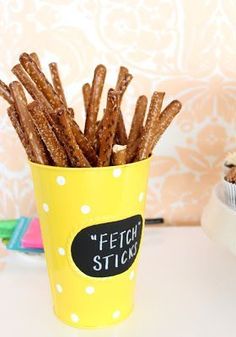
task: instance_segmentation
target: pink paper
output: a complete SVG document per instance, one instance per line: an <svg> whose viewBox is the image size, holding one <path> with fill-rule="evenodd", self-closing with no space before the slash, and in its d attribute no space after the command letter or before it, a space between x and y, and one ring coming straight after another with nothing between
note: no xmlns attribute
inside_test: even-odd
<svg viewBox="0 0 236 337"><path fill-rule="evenodd" d="M22 248L43 248L43 246L41 234L39 219L37 218L33 218L29 224L28 228L22 238L21 243Z"/></svg>

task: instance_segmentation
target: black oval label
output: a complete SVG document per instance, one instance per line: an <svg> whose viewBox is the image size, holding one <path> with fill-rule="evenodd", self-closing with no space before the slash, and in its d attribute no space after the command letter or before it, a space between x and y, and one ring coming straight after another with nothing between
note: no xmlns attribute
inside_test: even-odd
<svg viewBox="0 0 236 337"><path fill-rule="evenodd" d="M106 277L120 274L128 270L133 263L138 253L141 238L143 223L141 215L137 215L118 221L117 221L94 225L83 229L74 237L71 247L72 258L76 266L84 273L89 276L96 277Z"/></svg>

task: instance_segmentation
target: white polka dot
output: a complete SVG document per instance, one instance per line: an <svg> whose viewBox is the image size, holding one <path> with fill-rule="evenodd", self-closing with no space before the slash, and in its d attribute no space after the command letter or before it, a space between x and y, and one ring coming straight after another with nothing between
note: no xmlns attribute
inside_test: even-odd
<svg viewBox="0 0 236 337"><path fill-rule="evenodd" d="M73 313L71 315L71 320L75 323L79 322L79 318L77 314Z"/></svg>
<svg viewBox="0 0 236 337"><path fill-rule="evenodd" d="M113 171L113 177L118 178L116 177L120 177L120 176L122 172L123 171L119 168L115 168Z"/></svg>
<svg viewBox="0 0 236 337"><path fill-rule="evenodd" d="M59 247L58 250L59 255L64 256L65 254L65 249L61 247Z"/></svg>
<svg viewBox="0 0 236 337"><path fill-rule="evenodd" d="M83 214L87 214L90 213L91 209L90 210L90 206L86 205L82 205L84 206L81 206L81 211Z"/></svg>
<svg viewBox="0 0 236 337"><path fill-rule="evenodd" d="M46 213L49 212L49 208L48 204L44 203L43 204L43 209Z"/></svg>
<svg viewBox="0 0 236 337"><path fill-rule="evenodd" d="M138 197L139 202L142 202L144 199L144 192L141 192L139 195L139 199Z"/></svg>
<svg viewBox="0 0 236 337"><path fill-rule="evenodd" d="M134 271L131 271L129 277L130 280L133 280L134 276Z"/></svg>
<svg viewBox="0 0 236 337"><path fill-rule="evenodd" d="M88 286L88 288L87 286L85 290L87 294L91 295L95 292L95 288L92 286Z"/></svg>
<svg viewBox="0 0 236 337"><path fill-rule="evenodd" d="M112 315L113 319L118 319L119 318L121 313L120 310L116 310Z"/></svg>
<svg viewBox="0 0 236 337"><path fill-rule="evenodd" d="M63 184L64 186L66 179L65 181L65 177L61 176L58 176L56 179L57 184L62 186Z"/></svg>
<svg viewBox="0 0 236 337"><path fill-rule="evenodd" d="M62 293L63 291L63 289L61 285L60 284L56 284L56 286L55 286L58 293Z"/></svg>

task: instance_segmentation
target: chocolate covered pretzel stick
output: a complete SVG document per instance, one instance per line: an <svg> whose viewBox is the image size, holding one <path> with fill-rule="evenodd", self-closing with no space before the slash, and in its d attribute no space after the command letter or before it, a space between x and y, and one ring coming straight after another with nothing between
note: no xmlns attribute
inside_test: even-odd
<svg viewBox="0 0 236 337"><path fill-rule="evenodd" d="M71 162L74 167L90 167L90 165L77 143L71 127L70 123L68 119L68 115L65 109L60 109L57 114L59 122L63 128L64 130L64 138L66 143L65 144L69 153L68 153L70 157Z"/></svg>
<svg viewBox="0 0 236 337"><path fill-rule="evenodd" d="M159 92L154 92L152 96L152 97L146 122L144 132L142 136L141 141L138 152L137 159L138 160L142 160L148 157L149 156L152 144L153 138L155 134L157 127L158 120L160 116L161 110L162 105L165 93Z"/></svg>
<svg viewBox="0 0 236 337"><path fill-rule="evenodd" d="M66 108L67 106L67 104L64 92L61 81L58 69L57 63L53 62L49 64L49 66L50 70L53 84L55 90L58 95L63 103Z"/></svg>
<svg viewBox="0 0 236 337"><path fill-rule="evenodd" d="M35 161L35 157L33 152L31 144L30 144L26 134L23 130L20 124L17 113L13 105L7 109L7 112L12 124L15 129L22 144L26 152L28 159L33 162Z"/></svg>
<svg viewBox="0 0 236 337"><path fill-rule="evenodd" d="M179 112L181 109L182 105L178 100L174 100L164 109L160 116L158 126L151 142L150 150L149 151L149 155L151 154L156 144L162 135L168 127L174 118Z"/></svg>
<svg viewBox="0 0 236 337"><path fill-rule="evenodd" d="M95 134L95 129L100 102L103 88L106 74L106 68L102 65L98 65L95 70L92 84L90 97L87 116L86 115L85 130L85 135L91 142L92 143L94 142Z"/></svg>
<svg viewBox="0 0 236 337"><path fill-rule="evenodd" d="M48 164L48 159L46 151L43 143L35 127L33 122L29 111L27 105L27 101L22 87L20 83L16 81L10 83L10 89L12 96L14 100L14 104L17 111L19 117L20 123L29 140L31 144L35 159L37 163L44 164Z"/></svg>
<svg viewBox="0 0 236 337"><path fill-rule="evenodd" d="M28 106L31 113L31 116L33 120L34 124L37 129L47 148L56 166L64 167L68 166L68 162L66 153L64 149L61 145L52 129L52 128L40 107L35 101Z"/></svg>
<svg viewBox="0 0 236 337"><path fill-rule="evenodd" d="M84 104L86 115L87 116L89 108L89 104L91 92L91 88L89 83L85 83L82 88L82 89Z"/></svg>
<svg viewBox="0 0 236 337"><path fill-rule="evenodd" d="M128 146L124 145L125 146L116 144L113 146L112 157L112 164L115 165L124 165L126 162L126 147Z"/></svg>
<svg viewBox="0 0 236 337"><path fill-rule="evenodd" d="M41 70L41 66L40 61L38 55L34 52L33 52L31 53L30 54L31 59L35 62L35 63L40 70Z"/></svg>
<svg viewBox="0 0 236 337"><path fill-rule="evenodd" d="M2 96L10 105L14 104L14 101L11 95L9 87L2 81L0 79L0 96Z"/></svg>
<svg viewBox="0 0 236 337"><path fill-rule="evenodd" d="M102 135L100 139L99 149L98 162L98 166L108 166L110 163L111 156L112 152L112 148L116 130L119 114L119 92L116 91L112 89L110 89L108 93L106 110L105 111L103 126L103 131Z"/></svg>
<svg viewBox="0 0 236 337"><path fill-rule="evenodd" d="M136 104L135 111L132 122L128 140L127 149L127 162L130 162L135 155L136 150L137 150L136 146L134 146L136 141L141 134L141 133L143 126L144 119L147 106L147 97L143 95L139 97Z"/></svg>
<svg viewBox="0 0 236 337"><path fill-rule="evenodd" d="M23 53L20 57L20 62L21 64L39 89L43 94L47 100L54 109L59 108L63 106L63 103L60 98L55 91L51 84L42 72L33 61L27 53Z"/></svg>

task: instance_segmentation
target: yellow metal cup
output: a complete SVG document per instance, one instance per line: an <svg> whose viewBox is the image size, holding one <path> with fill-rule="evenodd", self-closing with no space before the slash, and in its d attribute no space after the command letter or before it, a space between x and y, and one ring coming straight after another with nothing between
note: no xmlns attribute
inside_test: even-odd
<svg viewBox="0 0 236 337"><path fill-rule="evenodd" d="M30 163L33 178L36 200L40 220L55 313L57 317L69 325L76 327L96 327L107 326L123 320L131 313L133 306L135 282L140 240L144 223L144 209L150 159L126 165L100 168L61 168Z"/></svg>

